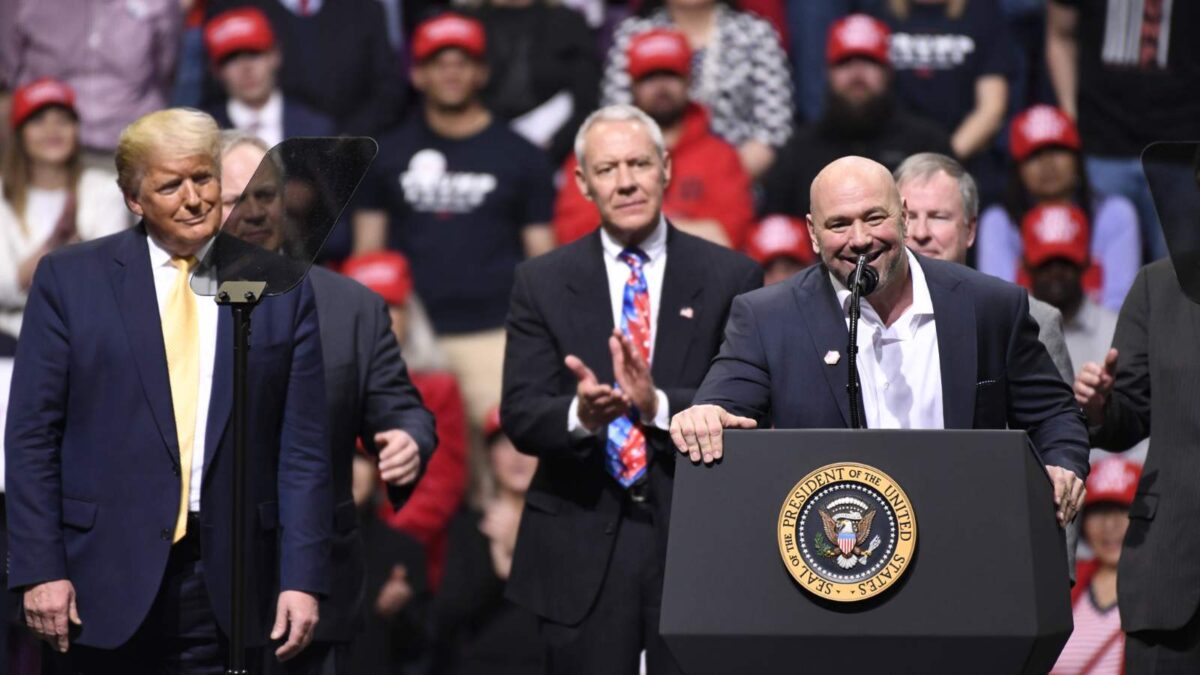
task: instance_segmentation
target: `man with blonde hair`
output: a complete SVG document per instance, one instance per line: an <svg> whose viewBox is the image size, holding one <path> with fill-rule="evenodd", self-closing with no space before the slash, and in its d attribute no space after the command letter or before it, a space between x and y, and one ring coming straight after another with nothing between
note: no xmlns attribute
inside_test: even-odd
<svg viewBox="0 0 1200 675"><path fill-rule="evenodd" d="M231 426L232 372L231 311L191 292L189 274L215 235L221 222L218 128L209 115L188 109L167 109L140 118L123 131L116 155L119 187L141 224L125 232L57 251L41 260L35 275L14 370L6 440L10 550L10 588L23 592L25 619L36 634L64 653L65 670L76 673L149 672L222 673L230 627L233 454ZM317 618L317 596L327 593L331 503L321 350L312 291L306 282L289 294L263 300L256 310L248 367L245 639L250 647L281 639L278 658L292 658L310 642Z"/></svg>

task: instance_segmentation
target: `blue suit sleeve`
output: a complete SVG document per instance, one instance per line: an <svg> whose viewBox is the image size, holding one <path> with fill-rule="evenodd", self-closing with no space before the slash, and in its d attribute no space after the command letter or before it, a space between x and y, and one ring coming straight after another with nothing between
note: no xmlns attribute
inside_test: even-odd
<svg viewBox="0 0 1200 675"><path fill-rule="evenodd" d="M723 343L695 397L694 403L718 405L729 412L757 420L760 429L769 425L771 388L769 369L753 307L743 295L734 299L726 325Z"/></svg>
<svg viewBox="0 0 1200 675"><path fill-rule="evenodd" d="M1037 323L1029 316L1028 295L1022 290L1017 293L1016 313L1007 351L1008 393L1008 422L1010 427L1026 430L1046 464L1067 468L1086 480L1089 470L1089 448L1087 430L1083 415L1075 401L1071 388L1061 378L1047 350L1039 341Z"/></svg>
<svg viewBox="0 0 1200 675"><path fill-rule="evenodd" d="M15 589L68 577L61 521L61 444L65 428L70 356L70 334L51 258L44 258L38 266L29 295L11 383L5 445L9 564L9 587Z"/></svg>
<svg viewBox="0 0 1200 675"><path fill-rule="evenodd" d="M291 366L283 418L277 488L282 526L280 572L280 590L297 590L317 594L327 594L332 532L332 484L331 461L327 439L324 374L316 307L310 283L306 280L297 291L298 295Z"/></svg>

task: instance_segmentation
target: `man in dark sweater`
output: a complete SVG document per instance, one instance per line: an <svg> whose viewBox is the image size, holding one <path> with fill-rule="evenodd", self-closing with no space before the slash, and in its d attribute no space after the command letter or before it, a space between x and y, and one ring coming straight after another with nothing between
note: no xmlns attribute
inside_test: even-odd
<svg viewBox="0 0 1200 675"><path fill-rule="evenodd" d="M250 6L258 8L269 20L283 56L278 82L286 95L334 118L337 133L352 135L376 135L397 123L401 116L404 95L403 78L396 55L389 45L383 8L374 0L210 0L206 12L210 18L234 7Z"/></svg>
<svg viewBox="0 0 1200 675"><path fill-rule="evenodd" d="M881 22L865 15L852 15L835 23L830 28L826 51L829 88L824 114L816 123L799 129L764 179L765 194L764 213L779 213L802 217L808 213L809 186L819 171L835 159L848 155L856 155L872 159L893 170L908 156L920 152L951 153L948 136L932 122L909 114L896 105L888 47L889 29Z"/></svg>

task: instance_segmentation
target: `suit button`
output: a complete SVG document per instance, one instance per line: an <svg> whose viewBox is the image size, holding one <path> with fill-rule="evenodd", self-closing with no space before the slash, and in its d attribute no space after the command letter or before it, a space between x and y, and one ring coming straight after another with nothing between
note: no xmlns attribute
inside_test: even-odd
<svg viewBox="0 0 1200 675"><path fill-rule="evenodd" d="M616 533L616 522L610 522L606 524L605 531L605 535L612 535Z"/></svg>
<svg viewBox="0 0 1200 675"><path fill-rule="evenodd" d="M173 538L173 532L169 529L165 528L160 531L160 535L161 539L170 542Z"/></svg>
<svg viewBox="0 0 1200 675"><path fill-rule="evenodd" d="M181 470L179 465L173 465L173 474L177 477L179 477L181 473Z"/></svg>

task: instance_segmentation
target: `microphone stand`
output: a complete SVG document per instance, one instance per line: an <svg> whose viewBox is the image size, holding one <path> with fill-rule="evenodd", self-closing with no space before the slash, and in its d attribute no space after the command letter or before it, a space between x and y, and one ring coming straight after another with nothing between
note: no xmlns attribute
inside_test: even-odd
<svg viewBox="0 0 1200 675"><path fill-rule="evenodd" d="M229 638L229 664L226 670L227 675L247 675L245 639L244 610L246 598L245 563L246 442L248 393L247 388L247 360L251 327L250 314L262 298L267 282L241 282L229 281L221 284L216 300L218 305L231 306L234 320L234 381L232 420L234 455L231 553L232 557L231 631Z"/></svg>
<svg viewBox="0 0 1200 675"><path fill-rule="evenodd" d="M861 387L857 364L857 327L860 316L860 304L861 296L867 295L874 290L878 282L877 273L866 264L867 256L863 254L857 258L855 270L850 279L851 301L849 311L848 378L847 388L849 396L850 428L855 429L865 428L865 422L860 405L860 393Z"/></svg>

